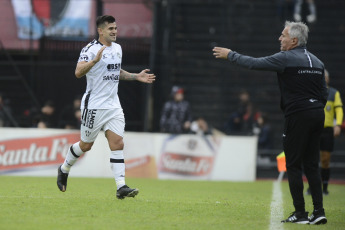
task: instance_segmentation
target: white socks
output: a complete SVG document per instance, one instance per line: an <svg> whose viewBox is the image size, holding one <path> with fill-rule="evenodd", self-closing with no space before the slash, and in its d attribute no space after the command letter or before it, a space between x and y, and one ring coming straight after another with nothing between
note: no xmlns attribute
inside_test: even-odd
<svg viewBox="0 0 345 230"><path fill-rule="evenodd" d="M115 151L111 151L110 157L110 161L111 169L112 169L116 184L118 189L125 185L125 167L123 150L117 150ZM84 154L79 145L79 141L71 146L67 154L64 162L62 166L61 167L61 171L64 173L69 173L70 169L75 163L82 154Z"/></svg>
<svg viewBox="0 0 345 230"><path fill-rule="evenodd" d="M77 142L70 147L65 159L65 160L62 166L61 167L61 171L64 173L69 173L70 169L81 155L85 153L80 149L79 142Z"/></svg>
<svg viewBox="0 0 345 230"><path fill-rule="evenodd" d="M125 167L123 150L118 150L114 151L111 151L110 158L110 163L113 174L115 178L116 186L117 184L117 189L119 189L123 186L125 185Z"/></svg>

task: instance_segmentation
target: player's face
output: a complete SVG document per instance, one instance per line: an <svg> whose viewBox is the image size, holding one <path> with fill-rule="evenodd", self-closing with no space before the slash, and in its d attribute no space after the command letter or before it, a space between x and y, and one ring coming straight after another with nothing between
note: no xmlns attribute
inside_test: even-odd
<svg viewBox="0 0 345 230"><path fill-rule="evenodd" d="M115 42L116 41L117 31L117 27L115 21L114 23L110 23L106 22L104 27L101 30L101 35L106 43L111 44L111 42Z"/></svg>
<svg viewBox="0 0 345 230"><path fill-rule="evenodd" d="M280 50L282 51L286 51L291 49L295 47L295 41L293 40L297 38L291 38L288 32L289 31L289 27L285 27L283 31L282 32L281 36L279 38L280 44L281 42Z"/></svg>

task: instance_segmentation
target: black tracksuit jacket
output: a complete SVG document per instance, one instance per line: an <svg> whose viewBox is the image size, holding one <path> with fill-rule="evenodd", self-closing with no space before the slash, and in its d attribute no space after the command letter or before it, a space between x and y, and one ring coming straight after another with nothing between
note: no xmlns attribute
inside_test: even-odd
<svg viewBox="0 0 345 230"><path fill-rule="evenodd" d="M274 71L277 73L281 95L281 101L280 106L286 117L296 112L321 108L323 109L327 101L327 89L324 74L324 64L314 55L307 51L306 47L300 46L288 51L284 51L265 57L256 58L239 54L238 52L233 51L228 54L228 60L237 65L248 69Z"/></svg>

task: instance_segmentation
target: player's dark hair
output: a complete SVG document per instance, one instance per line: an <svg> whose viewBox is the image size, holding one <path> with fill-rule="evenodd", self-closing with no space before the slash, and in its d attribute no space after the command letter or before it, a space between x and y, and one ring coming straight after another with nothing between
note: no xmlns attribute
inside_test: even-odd
<svg viewBox="0 0 345 230"><path fill-rule="evenodd" d="M96 24L97 28L98 28L105 24L105 22L112 23L116 22L115 21L115 18L112 16L108 15L105 15L97 17Z"/></svg>

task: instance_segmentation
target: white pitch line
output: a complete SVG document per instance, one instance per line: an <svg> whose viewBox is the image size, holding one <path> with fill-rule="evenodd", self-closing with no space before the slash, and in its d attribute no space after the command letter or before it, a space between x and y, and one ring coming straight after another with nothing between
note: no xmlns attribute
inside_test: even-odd
<svg viewBox="0 0 345 230"><path fill-rule="evenodd" d="M273 187L271 205L271 217L269 230L284 230L283 223L280 222L282 221L284 212L283 207L283 202L281 186L281 181L284 174L284 172L281 172L277 180L273 182Z"/></svg>

